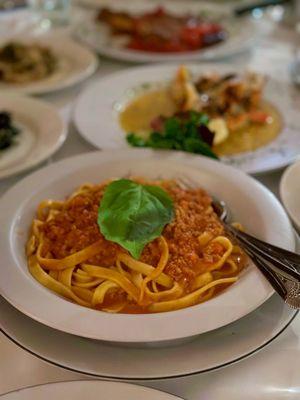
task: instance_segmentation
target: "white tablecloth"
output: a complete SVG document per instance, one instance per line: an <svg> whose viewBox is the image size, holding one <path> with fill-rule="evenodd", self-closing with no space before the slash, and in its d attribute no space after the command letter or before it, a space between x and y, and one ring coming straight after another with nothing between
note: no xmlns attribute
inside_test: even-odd
<svg viewBox="0 0 300 400"><path fill-rule="evenodd" d="M300 399L300 317L296 319L284 333L269 346L254 356L222 370L191 377L164 381L148 382L144 385L152 386L178 395L190 400L202 399L217 400L229 400ZM22 387L49 382L65 380L84 379L84 376L49 365L29 354L8 340L4 335L0 335L0 394ZM289 80L288 67L293 55L297 38L291 31L278 26L275 31L270 32L253 51L238 56L233 59L236 66L241 66L267 72L283 79ZM87 81L73 88L54 94L41 96L45 99L56 105L60 110L66 120L70 121L72 105L80 91L97 79L114 71L121 70L131 65L102 59L97 73ZM77 154L95 150L80 137L70 122L69 135L64 145L53 157L44 164L52 162ZM282 171L261 175L258 179L278 195L278 185ZM24 176L26 174L0 181L0 195ZM0 24L3 28L4 17L0 17ZM19 20L14 13L15 23ZM66 32L57 32L63 36Z"/></svg>

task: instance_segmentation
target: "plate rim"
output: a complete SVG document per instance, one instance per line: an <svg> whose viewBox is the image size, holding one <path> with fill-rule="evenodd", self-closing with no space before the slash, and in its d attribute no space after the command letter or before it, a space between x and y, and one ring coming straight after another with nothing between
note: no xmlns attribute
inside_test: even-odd
<svg viewBox="0 0 300 400"><path fill-rule="evenodd" d="M118 381L107 379L96 380L94 379L77 379L73 380L69 379L67 380L63 380L48 382L26 386L19 389L14 389L4 393L0 394L0 398L5 400L5 396L26 391L30 391L32 389L41 387L45 387L54 385L59 386L65 384L73 384L74 382L84 384L88 384L92 383L101 386L103 383L106 384L110 383L115 385L119 385L123 387L128 386L139 388L139 387L145 389L150 392L155 392L163 394L168 396L170 400L186 400L183 398L168 392L167 391L154 388L143 385L137 385L131 382ZM27 350L24 351L28 352ZM169 399L164 399L167 400Z"/></svg>
<svg viewBox="0 0 300 400"><path fill-rule="evenodd" d="M267 341L249 352L222 364L201 370L177 374L165 375L161 377L148 377L144 378L138 377L122 377L113 375L94 373L75 368L59 362L52 360L24 345L11 334L8 333L1 325L1 320L0 323L0 331L5 337L16 345L30 354L47 363L75 373L80 373L86 376L97 377L103 379L116 379L121 382L126 381L159 381L163 380L181 378L193 376L220 370L228 366L233 365L243 360L248 358L257 353L261 350L267 347L279 337L289 327L299 314L300 310L294 310L286 324L273 336ZM14 308L9 302L0 295L3 299L10 307ZM31 318L25 315L25 317L31 320ZM19 313L22 314L19 310L15 310Z"/></svg>
<svg viewBox="0 0 300 400"><path fill-rule="evenodd" d="M66 122L57 108L51 103L42 99L29 96L25 94L12 93L8 93L3 96L7 99L15 100L23 102L31 103L34 108L34 105L39 105L45 108L47 108L50 114L50 112L57 117L57 120L60 124L60 131L57 137L56 143L49 149L45 152L43 157L33 159L30 163L25 164L27 157L25 159L22 163L19 163L12 167L6 168L0 171L0 180L9 178L30 170L35 167L39 165L50 157L60 149L66 140L68 136L69 130ZM36 121L36 114L34 114L33 120ZM9 112L15 112L10 110L9 110Z"/></svg>
<svg viewBox="0 0 300 400"><path fill-rule="evenodd" d="M287 167L283 173L280 179L279 186L279 196L284 207L292 222L297 228L298 229L300 229L300 219L299 217L297 218L294 212L291 211L290 202L288 199L287 193L287 186L288 186L287 182L291 176L291 175L295 175L295 171L300 170L300 158L298 157L297 157L294 163Z"/></svg>

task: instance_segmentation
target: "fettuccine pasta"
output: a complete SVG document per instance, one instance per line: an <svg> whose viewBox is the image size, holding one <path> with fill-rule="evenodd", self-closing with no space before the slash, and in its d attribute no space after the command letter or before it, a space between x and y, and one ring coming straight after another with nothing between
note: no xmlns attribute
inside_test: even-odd
<svg viewBox="0 0 300 400"><path fill-rule="evenodd" d="M174 202L175 216L171 223L167 224L159 237L145 246L139 259L135 259L129 252L116 243L105 239L97 224L97 214L107 182L99 185L83 185L64 201L46 200L39 205L36 217L33 222L27 245L28 268L33 277L45 287L63 297L82 306L113 313L156 313L177 310L207 301L218 294L236 281L240 272L247 263L246 256L227 234L211 206L211 199L203 189L185 189L173 181L155 181L150 184L160 186L168 193Z"/></svg>

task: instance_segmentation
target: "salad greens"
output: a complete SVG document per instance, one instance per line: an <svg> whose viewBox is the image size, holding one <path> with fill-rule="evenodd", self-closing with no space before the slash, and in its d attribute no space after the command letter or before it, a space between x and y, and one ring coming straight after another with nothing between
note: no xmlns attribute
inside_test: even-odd
<svg viewBox="0 0 300 400"><path fill-rule="evenodd" d="M147 139L142 138L138 134L132 133L127 134L126 138L128 143L132 146L137 147L149 147L159 149L165 149L180 150L193 153L200 154L216 159L218 159L217 155L213 152L211 147L213 142L214 134L207 126L209 121L208 117L205 114L193 111L183 113L179 113L169 118L160 117L159 124L154 124L158 126L149 135Z"/></svg>

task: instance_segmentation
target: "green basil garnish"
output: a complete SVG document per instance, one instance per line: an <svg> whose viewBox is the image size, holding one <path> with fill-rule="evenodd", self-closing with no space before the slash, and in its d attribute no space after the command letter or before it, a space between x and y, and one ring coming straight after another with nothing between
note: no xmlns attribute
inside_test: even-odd
<svg viewBox="0 0 300 400"><path fill-rule="evenodd" d="M98 224L101 232L107 240L117 243L130 252L133 257L137 259L139 258L145 245L161 235L164 227L173 219L174 213L173 201L165 190L157 186L147 185L140 184L127 179L122 179L111 182L106 188L98 212Z"/></svg>

